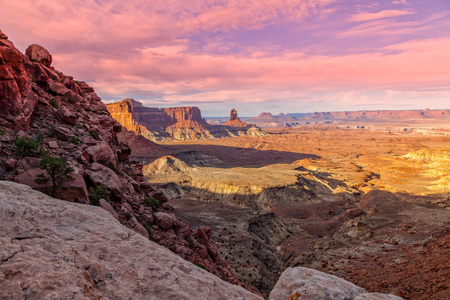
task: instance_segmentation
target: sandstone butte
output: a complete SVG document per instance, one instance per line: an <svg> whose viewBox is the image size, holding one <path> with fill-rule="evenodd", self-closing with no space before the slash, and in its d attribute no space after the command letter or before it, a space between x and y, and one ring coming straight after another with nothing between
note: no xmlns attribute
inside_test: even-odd
<svg viewBox="0 0 450 300"><path fill-rule="evenodd" d="M209 125L202 117L199 108L195 107L153 108L143 106L140 102L128 98L116 103L108 104L107 108L113 118L119 122L126 129L144 137L152 141L161 142L169 142L175 140L187 140L210 139L232 136L243 136L247 135L258 136L262 136L267 134L258 127L249 125L239 120L237 113L232 111L230 120L225 125Z"/></svg>
<svg viewBox="0 0 450 300"><path fill-rule="evenodd" d="M224 126L235 127L246 127L249 125L246 123L241 121L238 116L237 110L233 108L230 113L230 118L227 122L223 124Z"/></svg>
<svg viewBox="0 0 450 300"><path fill-rule="evenodd" d="M117 135L122 132L122 126L111 117L102 101L90 86L56 70L51 66L52 56L44 47L35 44L30 46L23 56L0 30L0 179L5 180L0 183L0 258L0 299L62 299L66 298L85 299L261 299L261 297L229 283L241 285L211 238L211 229L207 227L192 228L176 218L163 193L154 189L144 180L141 164L128 160L131 150L127 144L119 142ZM55 191L49 183L36 183L35 178L44 171L39 166L44 153L56 157L63 157L73 169L73 180L67 181ZM30 188L54 195L61 200L56 200ZM171 116L188 116L175 110ZM194 109L187 114L193 117L196 113ZM304 285L301 280L293 288ZM92 196L101 194L101 200ZM369 295L360 290L361 295Z"/></svg>

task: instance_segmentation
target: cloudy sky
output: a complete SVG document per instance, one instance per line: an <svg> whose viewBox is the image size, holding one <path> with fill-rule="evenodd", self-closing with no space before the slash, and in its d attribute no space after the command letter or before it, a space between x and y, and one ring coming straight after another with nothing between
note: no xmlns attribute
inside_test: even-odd
<svg viewBox="0 0 450 300"><path fill-rule="evenodd" d="M53 65L59 70L80 80L87 81L107 103L131 97L153 107L188 106L200 106L204 116L226 116L232 107L238 109L240 116L254 116L262 112L280 113L372 109L397 109L450 108L450 0L161 0L0 0L0 28L23 53L29 44L36 43L46 47L53 55Z"/></svg>

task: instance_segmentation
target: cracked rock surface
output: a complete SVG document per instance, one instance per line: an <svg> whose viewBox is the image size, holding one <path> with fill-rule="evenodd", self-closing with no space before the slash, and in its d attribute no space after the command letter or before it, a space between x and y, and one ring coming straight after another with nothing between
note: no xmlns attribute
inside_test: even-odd
<svg viewBox="0 0 450 300"><path fill-rule="evenodd" d="M242 288L228 283L190 263L132 230L120 224L113 216L103 209L54 199L27 186L0 180L0 299L263 299Z"/></svg>

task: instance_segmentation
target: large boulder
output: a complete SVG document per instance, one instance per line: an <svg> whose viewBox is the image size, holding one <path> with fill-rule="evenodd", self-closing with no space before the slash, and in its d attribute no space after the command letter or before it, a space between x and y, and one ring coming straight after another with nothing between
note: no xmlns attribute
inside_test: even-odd
<svg viewBox="0 0 450 300"><path fill-rule="evenodd" d="M283 272L271 293L268 300L288 299L297 300L309 300L318 299L337 300L346 299L350 300L365 299L403 299L393 295L388 295L376 293L370 294L362 288L341 278L312 269L300 267L289 268Z"/></svg>
<svg viewBox="0 0 450 300"><path fill-rule="evenodd" d="M107 143L102 141L102 142L97 143L96 145L90 146L85 149L89 157L90 162L98 162L108 166L109 163L113 163L113 164L117 163L117 158L116 154L115 154Z"/></svg>
<svg viewBox="0 0 450 300"><path fill-rule="evenodd" d="M52 56L47 49L37 44L33 44L29 46L28 47L25 53L31 61L35 61L40 63L47 67L50 67L52 62Z"/></svg>
<svg viewBox="0 0 450 300"><path fill-rule="evenodd" d="M109 213L101 208L62 201L51 198L26 186L10 182L0 181L0 298L5 300L14 299L74 299L96 299L233 299L262 300L263 298L244 289L226 282L198 267L184 260L167 249L156 244L141 235L122 225Z"/></svg>
<svg viewBox="0 0 450 300"><path fill-rule="evenodd" d="M98 163L93 163L90 169L85 171L91 180L96 186L100 185L104 185L110 190L114 192L120 192L122 188L122 184L121 181L115 172L109 168L102 165Z"/></svg>

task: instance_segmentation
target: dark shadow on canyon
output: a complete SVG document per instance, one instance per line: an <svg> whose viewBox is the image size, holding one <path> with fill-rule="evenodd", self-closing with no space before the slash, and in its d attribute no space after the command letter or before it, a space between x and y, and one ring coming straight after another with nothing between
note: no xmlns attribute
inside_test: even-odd
<svg viewBox="0 0 450 300"><path fill-rule="evenodd" d="M195 152L195 153L214 157L220 160L221 162L210 166L225 168L239 167L252 168L257 168L275 164L291 164L298 160L307 159L319 159L320 157L316 155L303 153L297 153L284 151L266 150L259 150L251 148L237 147L233 147L218 145L186 144L175 145L164 145L164 147L173 151L174 155L182 160L190 153ZM191 163L188 160L184 162Z"/></svg>

